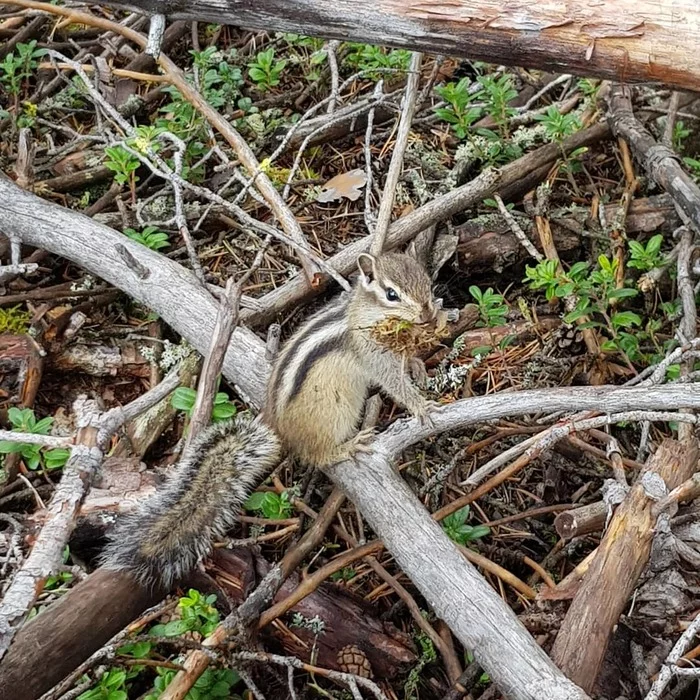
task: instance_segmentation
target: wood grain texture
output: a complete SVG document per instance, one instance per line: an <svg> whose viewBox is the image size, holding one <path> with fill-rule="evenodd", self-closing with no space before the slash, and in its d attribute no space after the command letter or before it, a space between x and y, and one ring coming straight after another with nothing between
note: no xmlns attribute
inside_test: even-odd
<svg viewBox="0 0 700 700"><path fill-rule="evenodd" d="M680 164L678 155L670 149L658 143L652 135L636 117L632 107L631 91L625 86L617 85L612 88L609 98L610 113L608 118L613 132L629 143L636 159L642 163L649 177L670 194L675 202L697 228L700 228L700 188Z"/></svg>
<svg viewBox="0 0 700 700"><path fill-rule="evenodd" d="M528 0L326 0L111 0L98 0L97 4L108 5L153 13L162 12L172 18L226 23L252 29L292 32L337 39L372 43L481 60L605 78L620 81L657 81L680 88L700 90L700 7L695 0L607 0L573 0L533 2Z"/></svg>
<svg viewBox="0 0 700 700"><path fill-rule="evenodd" d="M669 491L691 476L697 466L698 448L694 439L689 446L667 438L659 447L621 505L617 508L560 629L552 651L553 658L568 677L589 692L593 691L612 631L625 607L649 558L656 519L652 511L654 503L646 494L642 481L643 474L655 474L664 481Z"/></svg>
<svg viewBox="0 0 700 700"><path fill-rule="evenodd" d="M75 668L148 607L156 602L162 595L137 586L129 574L99 569L19 630L0 667L0 697L16 700L35 700Z"/></svg>

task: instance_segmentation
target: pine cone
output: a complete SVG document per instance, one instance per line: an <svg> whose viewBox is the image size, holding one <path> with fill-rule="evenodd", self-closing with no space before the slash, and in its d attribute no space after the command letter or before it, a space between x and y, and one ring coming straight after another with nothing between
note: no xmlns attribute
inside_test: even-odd
<svg viewBox="0 0 700 700"><path fill-rule="evenodd" d="M372 678L372 671L368 656L355 645L347 645L338 653L337 660L343 672L353 674L365 678Z"/></svg>

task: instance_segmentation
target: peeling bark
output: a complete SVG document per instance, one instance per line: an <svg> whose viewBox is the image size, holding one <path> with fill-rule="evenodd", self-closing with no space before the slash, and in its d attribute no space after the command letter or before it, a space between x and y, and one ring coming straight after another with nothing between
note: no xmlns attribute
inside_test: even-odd
<svg viewBox="0 0 700 700"><path fill-rule="evenodd" d="M293 32L335 39L366 42L487 61L611 79L624 82L657 81L683 89L700 90L700 6L693 0L662 2L655 0L579 0L562 3L521 0L338 0L267 0L263 3L252 0L99 0L95 4L116 6L149 13L164 13L171 18L226 23L252 29Z"/></svg>

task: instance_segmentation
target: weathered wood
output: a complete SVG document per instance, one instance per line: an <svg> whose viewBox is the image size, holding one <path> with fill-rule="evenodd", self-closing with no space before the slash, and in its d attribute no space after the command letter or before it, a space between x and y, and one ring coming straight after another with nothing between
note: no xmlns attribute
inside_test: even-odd
<svg viewBox="0 0 700 700"><path fill-rule="evenodd" d="M19 630L12 645L0 665L0 687L3 695L11 690L7 697L16 700L35 700L81 663L144 610L158 600L158 595L137 586L127 574L100 569L66 594Z"/></svg>
<svg viewBox="0 0 700 700"><path fill-rule="evenodd" d="M552 651L553 658L569 678L589 692L593 690L605 653L609 638L649 558L656 519L653 512L654 501L646 495L643 481L652 475L662 478L669 490L675 488L692 474L697 464L698 447L695 440L689 446L668 438L660 446L621 505L617 509L560 629Z"/></svg>
<svg viewBox="0 0 700 700"><path fill-rule="evenodd" d="M43 350L29 334L0 334L0 414L6 420L6 413L12 404L22 408L33 407L43 374L44 364ZM5 484L12 483L17 475L21 458L17 452L5 455L3 468Z"/></svg>
<svg viewBox="0 0 700 700"><path fill-rule="evenodd" d="M458 253L461 271L466 275L471 275L500 277L505 271L518 266L522 268L525 262L531 263L532 259L529 254L511 231L507 223L502 221L484 223L477 220L472 220L457 227L455 232L459 235ZM582 245L580 236L561 227L553 227L555 244L563 260L570 260L575 258ZM535 231L534 236L527 231L528 237L540 251L541 245Z"/></svg>
<svg viewBox="0 0 700 700"><path fill-rule="evenodd" d="M671 195L678 206L696 227L700 229L700 188L680 164L677 154L667 147L659 144L635 116L632 107L630 90L626 86L617 85L612 88L609 97L609 105L610 109L609 120L613 132L628 142L637 160L641 162L650 178Z"/></svg>
<svg viewBox="0 0 700 700"><path fill-rule="evenodd" d="M410 2L403 0L268 0L165 0L97 0L97 4L115 6L150 13L164 13L171 18L226 23L252 29L292 32L337 39L372 43L512 65L517 65L625 81L658 81L683 89L700 89L700 6L693 0L662 2L655 0L582 0L564 3L493 0L425 0Z"/></svg>
<svg viewBox="0 0 700 700"><path fill-rule="evenodd" d="M46 509L45 521L29 553L13 576L0 604L0 660L4 656L19 627L29 612L37 596L42 590L46 577L55 571L60 560L60 554L72 531L79 508L91 478L102 459L102 453L97 440L96 412L90 402L79 398L75 403L78 428L70 457L63 469L61 478Z"/></svg>
<svg viewBox="0 0 700 700"><path fill-rule="evenodd" d="M163 594L150 592L135 583L128 574L98 569L54 603L21 630L0 667L0 689L12 688L11 700L35 700L59 682L96 650L158 600ZM348 644L356 645L366 653L377 678L391 678L405 670L417 660L409 636L395 628L380 621L372 607L332 584L324 584L292 609L310 619L317 615L325 622L327 631L314 640L313 631L297 627L291 636L284 626L270 625L260 633L266 642L309 662L311 649L315 649L318 656L313 662L327 668L340 670L336 656ZM221 581L230 603L239 603L248 595L256 579L269 565L265 561L253 558L248 550L218 550L213 557L214 566L224 572ZM295 575L285 583L275 600L283 600L299 583ZM203 590L210 581L199 575L189 583Z"/></svg>
<svg viewBox="0 0 700 700"><path fill-rule="evenodd" d="M326 582L294 606L285 618L287 622L295 612L308 619L321 618L326 628L316 639L313 630L302 627L294 627L294 634L290 635L283 626L271 624L260 630L262 638L273 645L280 646L286 653L326 668L342 670L338 662L338 653L348 645L356 646L366 653L376 679L390 679L407 670L416 660L414 649L409 635L398 630L390 623L381 622L376 616L375 608L337 585ZM218 550L212 558L216 566L227 572L228 576L221 581L233 603L241 603L251 590L251 585L247 591L245 584L248 580L262 577L271 567L264 559L254 559L248 550ZM274 599L274 603L284 601L300 584L300 576L295 573L287 579ZM312 648L317 655L315 663L311 658Z"/></svg>
<svg viewBox="0 0 700 700"><path fill-rule="evenodd" d="M608 507L603 501L599 501L577 508L559 513L555 518L554 523L556 531L565 541L581 535L602 530L605 524L608 511Z"/></svg>
<svg viewBox="0 0 700 700"><path fill-rule="evenodd" d="M216 301L197 281L194 275L178 264L79 213L51 203L21 189L4 176L0 176L0 216L3 232L18 236L24 244L44 249L73 261L84 269L124 290L133 298L153 309L177 332L184 337L202 354L206 352L213 331L218 305ZM224 374L233 381L243 398L254 406L260 406L269 369L265 359L263 343L252 332L238 327L233 334L224 363Z"/></svg>
<svg viewBox="0 0 700 700"><path fill-rule="evenodd" d="M20 335L8 334L0 334L0 405L4 410L10 404L16 404L26 407L33 405L38 388L43 369L43 359L41 349L33 338L27 334Z"/></svg>

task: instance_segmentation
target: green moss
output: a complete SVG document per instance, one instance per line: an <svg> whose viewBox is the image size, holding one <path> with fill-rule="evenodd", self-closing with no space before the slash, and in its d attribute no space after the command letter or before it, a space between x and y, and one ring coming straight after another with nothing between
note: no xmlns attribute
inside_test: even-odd
<svg viewBox="0 0 700 700"><path fill-rule="evenodd" d="M31 319L31 312L20 310L20 305L17 306L7 309L0 308L0 333L24 334L28 331Z"/></svg>

